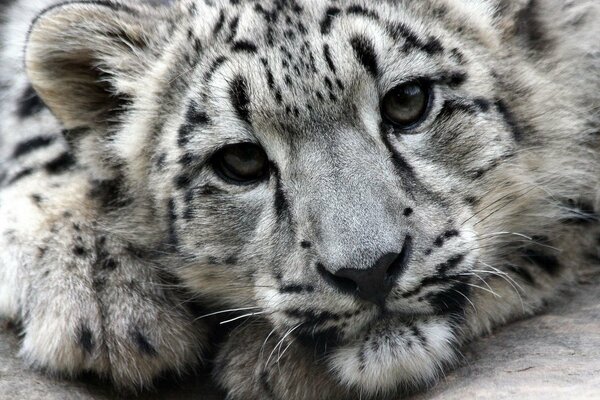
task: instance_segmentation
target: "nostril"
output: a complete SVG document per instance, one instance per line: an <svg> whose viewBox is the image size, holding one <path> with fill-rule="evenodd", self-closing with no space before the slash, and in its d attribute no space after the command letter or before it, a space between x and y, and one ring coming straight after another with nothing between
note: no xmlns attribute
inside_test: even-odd
<svg viewBox="0 0 600 400"><path fill-rule="evenodd" d="M331 285L346 293L354 293L358 291L358 286L356 282L351 279L335 275L327 270L321 263L317 263L317 269L319 273L324 279L327 282Z"/></svg>
<svg viewBox="0 0 600 400"><path fill-rule="evenodd" d="M405 270L408 264L409 259L412 252L412 237L409 235L407 235L404 240L403 247L400 253L389 266L386 272L386 281L391 282L395 281L397 277L401 275Z"/></svg>

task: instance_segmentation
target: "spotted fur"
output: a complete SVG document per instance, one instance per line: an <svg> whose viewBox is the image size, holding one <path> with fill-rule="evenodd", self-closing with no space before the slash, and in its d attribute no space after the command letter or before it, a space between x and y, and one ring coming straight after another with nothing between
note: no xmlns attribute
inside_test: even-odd
<svg viewBox="0 0 600 400"><path fill-rule="evenodd" d="M391 2L380 0L256 0L181 0L167 7L153 7L130 1L97 0L19 2L7 12L0 67L2 101L0 129L0 313L23 322L25 360L50 371L74 374L88 369L109 377L122 386L144 386L165 369L183 370L197 363L205 340L204 315L224 315L224 326L248 320L227 334L214 361L214 377L231 399L335 399L385 397L434 383L444 369L456 363L461 345L509 320L534 313L575 281L582 265L598 264L600 240L600 84L599 12L595 1L521 0ZM379 108L381 97L398 84L416 79L429 82L434 92L427 119L409 133L384 123ZM225 145L242 142L259 143L270 159L270 178L250 185L232 185L215 173L210 157ZM372 304L330 278L349 270L372 274L389 254L397 254L390 296ZM185 305L190 292L213 307L197 319Z"/></svg>

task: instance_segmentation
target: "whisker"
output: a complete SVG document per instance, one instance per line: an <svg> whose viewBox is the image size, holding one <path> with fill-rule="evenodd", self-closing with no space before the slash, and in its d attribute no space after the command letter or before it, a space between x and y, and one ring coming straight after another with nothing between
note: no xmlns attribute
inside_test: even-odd
<svg viewBox="0 0 600 400"><path fill-rule="evenodd" d="M242 308L239 308L223 310L209 313L196 318L196 321L201 319L220 314L227 313L242 311L244 311L256 309L260 309L260 307L246 307Z"/></svg>
<svg viewBox="0 0 600 400"><path fill-rule="evenodd" d="M228 320L220 322L220 325L223 325L229 323L245 318L254 316L259 315L267 314L269 312L265 311L260 311L262 312L257 312L245 314Z"/></svg>

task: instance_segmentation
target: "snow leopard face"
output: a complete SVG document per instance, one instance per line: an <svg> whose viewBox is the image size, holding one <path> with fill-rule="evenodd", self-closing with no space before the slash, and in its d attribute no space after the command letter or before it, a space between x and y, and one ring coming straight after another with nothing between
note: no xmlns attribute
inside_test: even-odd
<svg viewBox="0 0 600 400"><path fill-rule="evenodd" d="M153 175L158 182L168 170L172 174L169 198L163 200L169 209L171 244L188 257L190 264L178 270L185 281L201 293L216 293L236 307L256 307L283 333L288 332L312 346L332 346L349 340L382 318L415 318L440 316L444 321L460 320L468 304L470 271L476 268L480 249L473 204L479 200L487 174L511 160L519 137L501 100L496 97L491 68L478 60L487 54L460 50L466 47L440 18L438 24L424 23L419 15L434 10L405 5L360 6L352 2L336 6L288 4L243 5L197 11L201 20L214 16L212 24L193 23L188 35L202 56L191 70L175 69L186 75L187 88L165 126L155 159ZM197 26L209 31L210 40L198 38ZM442 341L451 334L440 333Z"/></svg>
<svg viewBox="0 0 600 400"><path fill-rule="evenodd" d="M156 10L110 2L74 2L51 9L37 21L28 45L27 64L34 87L64 124L78 155L108 191L107 206L125 227L120 232L153 248L188 286L212 302L246 310L271 322L280 335L290 335L310 348L329 352L368 332L356 369L378 359L365 354L393 342L414 360L402 368L432 369L450 357L455 334L468 313L474 288L486 289L480 275L507 274L491 265L501 263L528 282L533 279L529 268L538 268L545 274L559 274L562 268L540 223L532 224L533 214L523 213L541 204L528 177L534 165L522 160L518 148L533 141L513 105L530 95L526 77L503 76L504 66L497 61L502 39L489 9L481 5L448 5L444 2L266 1L252 2L182 2L173 9ZM501 236L508 231L535 236L539 247L519 244L520 252L509 256ZM433 353L438 357L431 365L419 363ZM507 82L521 81L518 92ZM66 76L55 71L75 71Z"/></svg>

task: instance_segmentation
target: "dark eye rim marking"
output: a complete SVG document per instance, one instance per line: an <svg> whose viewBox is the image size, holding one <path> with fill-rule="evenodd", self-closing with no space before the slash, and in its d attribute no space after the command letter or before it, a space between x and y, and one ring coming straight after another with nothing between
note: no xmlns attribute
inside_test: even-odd
<svg viewBox="0 0 600 400"><path fill-rule="evenodd" d="M275 188L274 205L277 221L280 223L286 220L290 222L292 221L292 219L290 203L283 188L281 176L280 172L277 166L273 163L270 164L270 169L274 178L276 187Z"/></svg>

